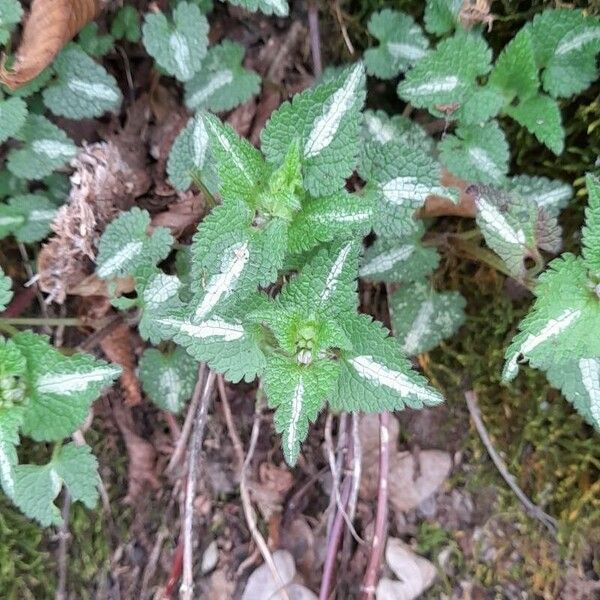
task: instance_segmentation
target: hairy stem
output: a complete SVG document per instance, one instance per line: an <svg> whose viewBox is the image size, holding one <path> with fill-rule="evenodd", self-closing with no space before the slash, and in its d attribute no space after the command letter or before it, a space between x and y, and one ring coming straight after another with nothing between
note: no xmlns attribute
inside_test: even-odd
<svg viewBox="0 0 600 600"><path fill-rule="evenodd" d="M181 600L193 600L193 547L192 545L194 509L193 505L197 486L199 461L210 402L215 380L215 373L211 370L208 374L196 413L194 423L189 460L189 467L184 508L183 551L183 575L180 593ZM199 378L202 372L199 368Z"/></svg>
<svg viewBox="0 0 600 600"><path fill-rule="evenodd" d="M388 493L389 458L390 454L389 429L390 413L386 411L379 415L380 428L379 480L375 524L371 550L367 567L361 590L360 600L370 600L374 598L387 535Z"/></svg>
<svg viewBox="0 0 600 600"><path fill-rule="evenodd" d="M260 401L257 397L257 401L248 451L242 467L240 482L240 492L245 518L253 540L260 552L266 565L269 569L274 580L277 584L279 588L278 593L282 600L290 600L289 596L285 588L286 584L282 579L275 564L273 557L263 536L259 530L257 525L256 514L251 502L250 495L247 483L247 476L256 447L260 431L262 406Z"/></svg>

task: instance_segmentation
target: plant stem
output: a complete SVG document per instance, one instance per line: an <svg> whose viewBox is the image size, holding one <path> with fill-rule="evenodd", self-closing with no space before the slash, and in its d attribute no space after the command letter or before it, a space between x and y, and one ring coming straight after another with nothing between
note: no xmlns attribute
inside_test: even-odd
<svg viewBox="0 0 600 600"><path fill-rule="evenodd" d="M65 326L76 327L84 325L84 321L78 318L58 317L41 317L37 318L21 317L16 318L0 318L0 325L15 326L40 327L43 326Z"/></svg>
<svg viewBox="0 0 600 600"><path fill-rule="evenodd" d="M193 590L194 585L193 578L193 549L192 545L193 531L194 503L198 477L199 458L201 451L208 411L214 385L215 375L214 371L210 370L206 379L201 398L195 417L189 459L189 467L184 508L183 553L183 572L182 583L180 587L180 597L184 600L193 600ZM198 380L199 382L203 370L199 367ZM194 393L200 392L197 388ZM197 384L196 388L201 387Z"/></svg>
<svg viewBox="0 0 600 600"><path fill-rule="evenodd" d="M240 494L245 518L253 540L257 547L271 573L271 576L278 586L277 593L282 600L291 600L285 586L290 582L284 582L279 573L269 548L257 525L256 514L251 501L249 490L247 484L247 474L250 467L258 439L260 430L262 407L262 402L257 393L256 404L252 430L247 454L244 461L240 477ZM274 598L275 594L270 597Z"/></svg>
<svg viewBox="0 0 600 600"><path fill-rule="evenodd" d="M384 551L387 534L388 494L389 458L390 454L389 429L390 413L386 411L379 415L380 427L380 446L379 481L375 525L370 556L361 590L360 600L370 600L374 598L381 563Z"/></svg>

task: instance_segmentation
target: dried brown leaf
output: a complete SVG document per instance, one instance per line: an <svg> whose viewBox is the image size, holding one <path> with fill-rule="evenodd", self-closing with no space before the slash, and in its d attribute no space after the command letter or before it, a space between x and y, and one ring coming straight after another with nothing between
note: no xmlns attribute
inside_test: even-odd
<svg viewBox="0 0 600 600"><path fill-rule="evenodd" d="M16 89L32 80L48 66L65 44L69 42L87 23L95 18L105 3L101 0L33 0L30 13L25 23L20 45L16 53L14 62L10 68L6 68L4 56L0 65L0 81L12 89Z"/></svg>
<svg viewBox="0 0 600 600"><path fill-rule="evenodd" d="M128 492L124 502L132 504L143 494L147 495L147 486L156 489L160 487L160 483L156 475L156 452L153 445L136 433L131 408L123 406L119 398L115 398L112 404L114 418L123 436L129 458L128 469Z"/></svg>
<svg viewBox="0 0 600 600"><path fill-rule="evenodd" d="M120 378L120 382L125 398L125 402L127 406L135 406L141 403L141 394L139 381L135 373L136 363L133 345L133 341L132 332L127 324L122 323L109 334L100 341L100 345L105 355L111 362L119 364L122 368L122 373Z"/></svg>

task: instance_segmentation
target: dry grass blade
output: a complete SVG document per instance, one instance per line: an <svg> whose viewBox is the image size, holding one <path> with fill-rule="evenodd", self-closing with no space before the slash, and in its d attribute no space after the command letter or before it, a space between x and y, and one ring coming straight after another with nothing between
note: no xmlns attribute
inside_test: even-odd
<svg viewBox="0 0 600 600"><path fill-rule="evenodd" d="M32 80L47 67L62 48L67 43L90 21L94 19L106 3L102 0L33 0L30 13L25 23L20 45L16 53L14 62L9 69L5 64L6 57L3 57L0 67L0 81L12 89L16 89Z"/></svg>

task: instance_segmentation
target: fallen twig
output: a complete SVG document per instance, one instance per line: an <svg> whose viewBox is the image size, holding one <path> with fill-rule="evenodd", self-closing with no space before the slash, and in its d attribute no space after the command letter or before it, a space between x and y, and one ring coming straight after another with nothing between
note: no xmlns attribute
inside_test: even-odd
<svg viewBox="0 0 600 600"><path fill-rule="evenodd" d="M328 600L333 577L339 543L342 533L344 522L343 512L339 509L335 515L332 528L327 543L327 549L319 595L319 600ZM342 507L346 507L348 502L352 485L351 477L347 476L342 484L341 497L341 501Z"/></svg>
<svg viewBox="0 0 600 600"><path fill-rule="evenodd" d="M237 476L239 481L244 462L244 455L243 446L234 423L228 399L223 376L219 374L217 377L217 385L223 411L229 436L233 445L237 461Z"/></svg>
<svg viewBox="0 0 600 600"><path fill-rule="evenodd" d="M290 600L283 581L277 569L272 555L264 538L257 527L256 514L252 505L247 484L247 475L254 454L260 431L261 415L262 408L258 398L256 407L248 451L244 461L240 479L240 492L245 518L253 540L261 554L265 563L268 567L274 580L279 586L279 594L282 600Z"/></svg>
<svg viewBox="0 0 600 600"><path fill-rule="evenodd" d="M322 74L322 64L320 38L320 34L318 8L314 0L309 0L308 7L308 19L310 40L310 44L314 76L318 79Z"/></svg>
<svg viewBox="0 0 600 600"><path fill-rule="evenodd" d="M198 466L210 401L214 385L215 377L214 371L209 370L203 389L200 401L196 411L188 464L188 474L184 509L183 532L183 573L180 594L182 600L193 600L193 548L192 543L193 529L194 502L198 477ZM198 380L202 377L202 367L199 367Z"/></svg>
<svg viewBox="0 0 600 600"><path fill-rule="evenodd" d="M370 600L374 597L387 535L388 491L389 459L390 452L389 433L389 427L390 413L386 411L379 415L380 425L379 481L375 522L371 551L361 590L360 600Z"/></svg>
<svg viewBox="0 0 600 600"><path fill-rule="evenodd" d="M517 484L514 477L509 471L506 465L494 447L488 433L482 420L476 394L473 390L465 392L465 398L469 412L481 440L494 464L502 477L530 515L542 523L550 532L554 536L556 536L557 530L557 521L552 517L543 511L540 507L533 503Z"/></svg>
<svg viewBox="0 0 600 600"><path fill-rule="evenodd" d="M69 526L69 520L71 501L71 497L68 491L65 491L63 505L61 513L63 521L58 531L59 548L58 549L58 583L55 595L55 600L66 600L67 596L66 588L67 580L68 543L70 539Z"/></svg>
<svg viewBox="0 0 600 600"><path fill-rule="evenodd" d="M165 470L165 474L171 474L180 463L184 455L187 448L187 443L194 421L194 417L201 395L206 368L203 363L200 367L198 377L183 427L182 426L181 435L176 445L168 465Z"/></svg>

